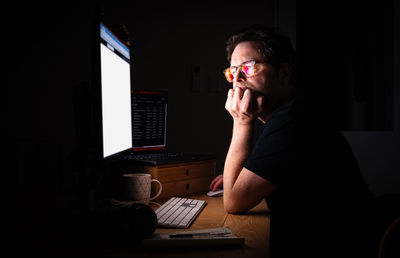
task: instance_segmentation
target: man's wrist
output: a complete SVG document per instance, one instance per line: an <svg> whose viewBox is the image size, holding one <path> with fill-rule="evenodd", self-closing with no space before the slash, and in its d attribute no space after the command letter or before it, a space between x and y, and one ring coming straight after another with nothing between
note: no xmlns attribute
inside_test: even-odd
<svg viewBox="0 0 400 258"><path fill-rule="evenodd" d="M232 137L237 139L234 140L237 141L235 140L241 141L247 141L251 138L254 126L254 123L235 123L234 121L233 128L233 133Z"/></svg>
<svg viewBox="0 0 400 258"><path fill-rule="evenodd" d="M242 121L234 120L233 125L235 129L235 127L238 128L251 128L253 127L255 123L255 119L254 119L250 121Z"/></svg>

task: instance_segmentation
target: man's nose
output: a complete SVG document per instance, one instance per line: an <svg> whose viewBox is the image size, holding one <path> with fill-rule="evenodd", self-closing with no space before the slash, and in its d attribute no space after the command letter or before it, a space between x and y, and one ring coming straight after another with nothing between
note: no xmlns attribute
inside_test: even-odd
<svg viewBox="0 0 400 258"><path fill-rule="evenodd" d="M234 77L233 80L233 84L234 84L246 81L246 78L241 71L238 71Z"/></svg>

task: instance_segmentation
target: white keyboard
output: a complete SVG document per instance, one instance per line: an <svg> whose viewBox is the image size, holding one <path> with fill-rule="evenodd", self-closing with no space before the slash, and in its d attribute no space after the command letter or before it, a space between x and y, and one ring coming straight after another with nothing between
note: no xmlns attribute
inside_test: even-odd
<svg viewBox="0 0 400 258"><path fill-rule="evenodd" d="M189 228L192 223L197 217L207 204L205 200L198 200L176 197L172 197L165 203L155 211L157 216L159 226L178 228Z"/></svg>

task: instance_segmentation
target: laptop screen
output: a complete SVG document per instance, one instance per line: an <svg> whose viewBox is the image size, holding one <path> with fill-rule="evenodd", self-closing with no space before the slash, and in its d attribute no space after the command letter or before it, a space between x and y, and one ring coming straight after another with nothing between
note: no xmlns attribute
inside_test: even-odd
<svg viewBox="0 0 400 258"><path fill-rule="evenodd" d="M132 119L132 124L133 152L135 153L145 151L161 151L166 149L166 135L167 113L167 108L168 96L166 91L144 90L132 90L131 93Z"/></svg>

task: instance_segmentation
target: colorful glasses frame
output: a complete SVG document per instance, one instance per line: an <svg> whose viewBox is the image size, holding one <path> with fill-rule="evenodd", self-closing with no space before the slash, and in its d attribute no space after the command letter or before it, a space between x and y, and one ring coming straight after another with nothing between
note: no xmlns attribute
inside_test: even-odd
<svg viewBox="0 0 400 258"><path fill-rule="evenodd" d="M232 83L234 78L238 72L240 72L247 78L253 77L256 72L256 64L259 63L263 63L261 62L257 62L253 60L251 60L249 61L244 62L238 66L233 66L226 68L223 72L227 81L231 83Z"/></svg>

